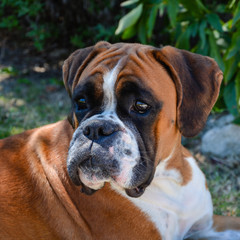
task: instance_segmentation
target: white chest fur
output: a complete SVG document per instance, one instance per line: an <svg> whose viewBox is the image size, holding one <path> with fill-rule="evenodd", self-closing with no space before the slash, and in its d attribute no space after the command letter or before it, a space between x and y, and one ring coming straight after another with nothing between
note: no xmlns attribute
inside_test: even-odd
<svg viewBox="0 0 240 240"><path fill-rule="evenodd" d="M177 171L171 170L166 170L164 162L160 163L156 170L155 176L151 184L147 188L142 196L138 198L129 198L124 192L120 191L120 193L127 197L132 202L141 209L143 213L145 213L156 226L164 240L179 240L196 234L205 230L208 231L212 224L212 203L210 194L205 185L205 179L203 173L201 172L193 158L187 158L193 172L191 181L187 185L183 186L179 185L177 179L179 179L179 175Z"/></svg>

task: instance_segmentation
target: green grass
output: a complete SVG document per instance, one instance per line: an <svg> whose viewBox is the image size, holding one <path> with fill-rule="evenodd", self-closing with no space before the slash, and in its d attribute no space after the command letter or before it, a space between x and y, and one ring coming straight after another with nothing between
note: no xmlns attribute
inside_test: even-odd
<svg viewBox="0 0 240 240"><path fill-rule="evenodd" d="M0 99L0 138L4 138L21 132L25 130L34 128L66 118L70 110L70 102L68 97L60 80L55 78L44 79L14 78L9 74L8 76L4 71L4 76L0 72L0 80L2 76L0 83L0 88L1 92Z"/></svg>
<svg viewBox="0 0 240 240"><path fill-rule="evenodd" d="M211 193L213 201L214 211L215 214L229 216L240 216L240 177L239 179L240 173L240 169L236 166L231 168L224 165L216 164L211 164L207 158L206 162L200 165L202 169L206 176L209 189Z"/></svg>

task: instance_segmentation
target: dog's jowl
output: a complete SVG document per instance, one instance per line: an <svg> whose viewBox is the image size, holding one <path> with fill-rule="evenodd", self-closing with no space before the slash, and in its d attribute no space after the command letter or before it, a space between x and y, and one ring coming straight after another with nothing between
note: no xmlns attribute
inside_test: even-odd
<svg viewBox="0 0 240 240"><path fill-rule="evenodd" d="M67 239L71 240L88 239L147 239L156 240L161 239L170 240L193 239L240 239L240 218L214 216L211 197L204 176L193 157L181 144L181 136L192 137L201 131L212 108L217 99L222 78L222 73L213 59L168 46L160 49L145 45L135 44L100 42L94 46L77 50L63 63L63 80L72 103L71 112L68 119L14 136L0 140L0 239Z"/></svg>

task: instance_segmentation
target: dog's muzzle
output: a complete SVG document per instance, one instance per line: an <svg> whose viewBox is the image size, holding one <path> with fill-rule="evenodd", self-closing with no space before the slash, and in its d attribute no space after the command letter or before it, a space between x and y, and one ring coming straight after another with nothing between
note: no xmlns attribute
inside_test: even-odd
<svg viewBox="0 0 240 240"><path fill-rule="evenodd" d="M86 175L97 175L96 177L108 178L110 174L118 171L119 167L117 162L114 158L113 153L111 153L111 145L115 136L120 129L118 125L113 122L106 121L102 121L97 119L93 119L84 124L77 129L71 142L69 151L68 166L69 174L74 183L78 185L80 184L79 177L79 169Z"/></svg>
<svg viewBox="0 0 240 240"><path fill-rule="evenodd" d="M77 185L83 184L83 191L88 194L90 194L104 186L104 182L113 182L125 189L127 194L133 197L138 197L143 193L145 188L140 186L136 187L135 184L137 179L133 172L135 167L139 161L140 157L137 143L134 136L130 130L112 120L108 120L97 118L85 120L75 132L71 141L69 151L67 162L68 173L73 182Z"/></svg>

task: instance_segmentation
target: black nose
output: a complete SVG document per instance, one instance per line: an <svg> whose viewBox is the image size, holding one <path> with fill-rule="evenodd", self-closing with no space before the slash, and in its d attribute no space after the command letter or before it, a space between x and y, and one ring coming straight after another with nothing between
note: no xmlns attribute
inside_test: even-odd
<svg viewBox="0 0 240 240"><path fill-rule="evenodd" d="M102 120L98 120L92 120L84 127L83 134L88 138L91 140L98 140L105 137L109 136L116 132L120 130L120 129L119 125L111 121Z"/></svg>

